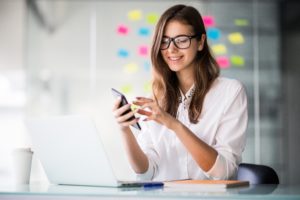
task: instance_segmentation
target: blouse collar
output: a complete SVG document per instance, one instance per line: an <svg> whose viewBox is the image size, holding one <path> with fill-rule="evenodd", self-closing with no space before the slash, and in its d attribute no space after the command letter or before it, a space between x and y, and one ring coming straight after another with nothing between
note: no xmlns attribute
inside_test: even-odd
<svg viewBox="0 0 300 200"><path fill-rule="evenodd" d="M193 84L191 88L186 92L186 94L183 93L181 89L179 89L180 91L181 96L179 98L179 103L185 102L183 103L187 104L187 103L189 104L190 103L192 98L195 91L195 85Z"/></svg>

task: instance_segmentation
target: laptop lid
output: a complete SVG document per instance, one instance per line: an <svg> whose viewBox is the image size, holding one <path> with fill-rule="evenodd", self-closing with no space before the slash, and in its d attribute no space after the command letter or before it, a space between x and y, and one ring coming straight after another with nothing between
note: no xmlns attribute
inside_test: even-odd
<svg viewBox="0 0 300 200"><path fill-rule="evenodd" d="M60 184L79 185L102 186L111 186L115 187L120 185L115 176L106 154L99 134L94 123L90 118L83 116L59 116L57 117L30 119L25 120L25 124L27 128L32 141L32 148L39 159L51 183Z"/></svg>

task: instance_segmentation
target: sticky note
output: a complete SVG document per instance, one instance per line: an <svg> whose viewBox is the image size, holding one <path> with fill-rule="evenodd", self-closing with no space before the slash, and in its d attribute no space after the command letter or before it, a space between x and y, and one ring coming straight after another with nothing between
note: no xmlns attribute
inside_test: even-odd
<svg viewBox="0 0 300 200"><path fill-rule="evenodd" d="M151 24L152 25L156 24L159 18L159 15L156 13L149 13L148 15L147 13L146 19L147 23Z"/></svg>
<svg viewBox="0 0 300 200"><path fill-rule="evenodd" d="M232 33L228 35L228 37L229 41L233 44L242 44L244 43L244 39L243 35L239 32L234 32L236 33Z"/></svg>
<svg viewBox="0 0 300 200"><path fill-rule="evenodd" d="M230 60L233 65L238 66L244 66L245 62L243 57L242 56L234 55L232 56L231 56Z"/></svg>
<svg viewBox="0 0 300 200"><path fill-rule="evenodd" d="M143 36L149 36L150 34L150 29L146 27L142 27L138 29L138 35Z"/></svg>
<svg viewBox="0 0 300 200"><path fill-rule="evenodd" d="M227 53L227 49L225 45L221 44L216 44L218 45L212 45L212 49L215 54L217 55L226 54Z"/></svg>
<svg viewBox="0 0 300 200"><path fill-rule="evenodd" d="M139 108L140 108L140 106L133 104L131 104L131 110L134 111Z"/></svg>
<svg viewBox="0 0 300 200"><path fill-rule="evenodd" d="M148 54L148 46L144 45L142 45L138 47L138 54L141 56L147 56Z"/></svg>
<svg viewBox="0 0 300 200"><path fill-rule="evenodd" d="M135 63L128 63L130 64L126 64L124 68L124 70L125 72L130 74L135 73L138 71L138 65Z"/></svg>
<svg viewBox="0 0 300 200"><path fill-rule="evenodd" d="M230 67L230 63L229 59L225 56L220 56L216 58L216 60L219 65L221 69L225 69Z"/></svg>
<svg viewBox="0 0 300 200"><path fill-rule="evenodd" d="M148 93L152 91L152 88L151 81L148 81L144 83L143 88L144 92Z"/></svg>
<svg viewBox="0 0 300 200"><path fill-rule="evenodd" d="M220 38L221 34L220 30L216 28L208 28L207 31L207 35L208 39L214 40L218 40Z"/></svg>
<svg viewBox="0 0 300 200"><path fill-rule="evenodd" d="M128 19L132 21L136 21L141 20L142 16L142 11L137 9L136 10L132 10L128 12Z"/></svg>
<svg viewBox="0 0 300 200"><path fill-rule="evenodd" d="M146 61L146 63L145 61L143 66L145 71L150 71L151 67L150 62Z"/></svg>
<svg viewBox="0 0 300 200"><path fill-rule="evenodd" d="M125 25L119 25L117 28L117 33L120 35L127 35L129 31L129 28Z"/></svg>
<svg viewBox="0 0 300 200"><path fill-rule="evenodd" d="M210 27L215 26L215 20L214 16L203 16L203 20L205 27Z"/></svg>
<svg viewBox="0 0 300 200"><path fill-rule="evenodd" d="M125 49L122 48L118 50L118 56L124 58L128 57L129 55L129 51Z"/></svg>
<svg viewBox="0 0 300 200"><path fill-rule="evenodd" d="M235 19L234 22L235 25L238 26L248 26L249 25L249 21L246 19Z"/></svg>
<svg viewBox="0 0 300 200"><path fill-rule="evenodd" d="M128 84L126 85L121 86L120 91L125 94L129 94L131 91L132 93L133 87L131 84Z"/></svg>

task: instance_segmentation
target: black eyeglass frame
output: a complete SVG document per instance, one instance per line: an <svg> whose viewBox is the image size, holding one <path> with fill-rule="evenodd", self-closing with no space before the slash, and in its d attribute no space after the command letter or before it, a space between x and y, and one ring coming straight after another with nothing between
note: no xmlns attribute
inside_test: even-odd
<svg viewBox="0 0 300 200"><path fill-rule="evenodd" d="M161 48L160 46L160 50L167 50L170 46L171 42L173 42L173 44L174 44L176 48L181 49L187 49L189 48L191 44L191 40L194 38L198 37L198 35L191 35L193 36L185 35L176 35L178 36L171 38L173 37L169 37L163 36L163 38L168 38L168 44L166 48ZM189 40L189 46L185 48L182 48L178 47L175 41L176 38L184 36L188 38Z"/></svg>

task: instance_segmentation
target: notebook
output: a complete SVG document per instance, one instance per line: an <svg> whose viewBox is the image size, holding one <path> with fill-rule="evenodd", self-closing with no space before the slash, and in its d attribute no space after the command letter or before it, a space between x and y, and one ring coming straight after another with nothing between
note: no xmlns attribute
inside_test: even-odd
<svg viewBox="0 0 300 200"><path fill-rule="evenodd" d="M217 190L221 189L221 190L229 188L242 187L249 186L249 181L231 180L180 180L176 181L173 181L165 182L165 187L168 188L180 188L185 189L202 190L200 189L209 190Z"/></svg>
<svg viewBox="0 0 300 200"><path fill-rule="evenodd" d="M70 116L63 116L40 118L30 119L26 119L25 123L32 142L32 148L35 154L40 161L50 182L54 184L78 185L97 186L120 187L145 187L162 186L163 182L147 182L118 180L114 174L113 169L108 159L98 131L97 131L95 123L89 117L69 115Z"/></svg>

